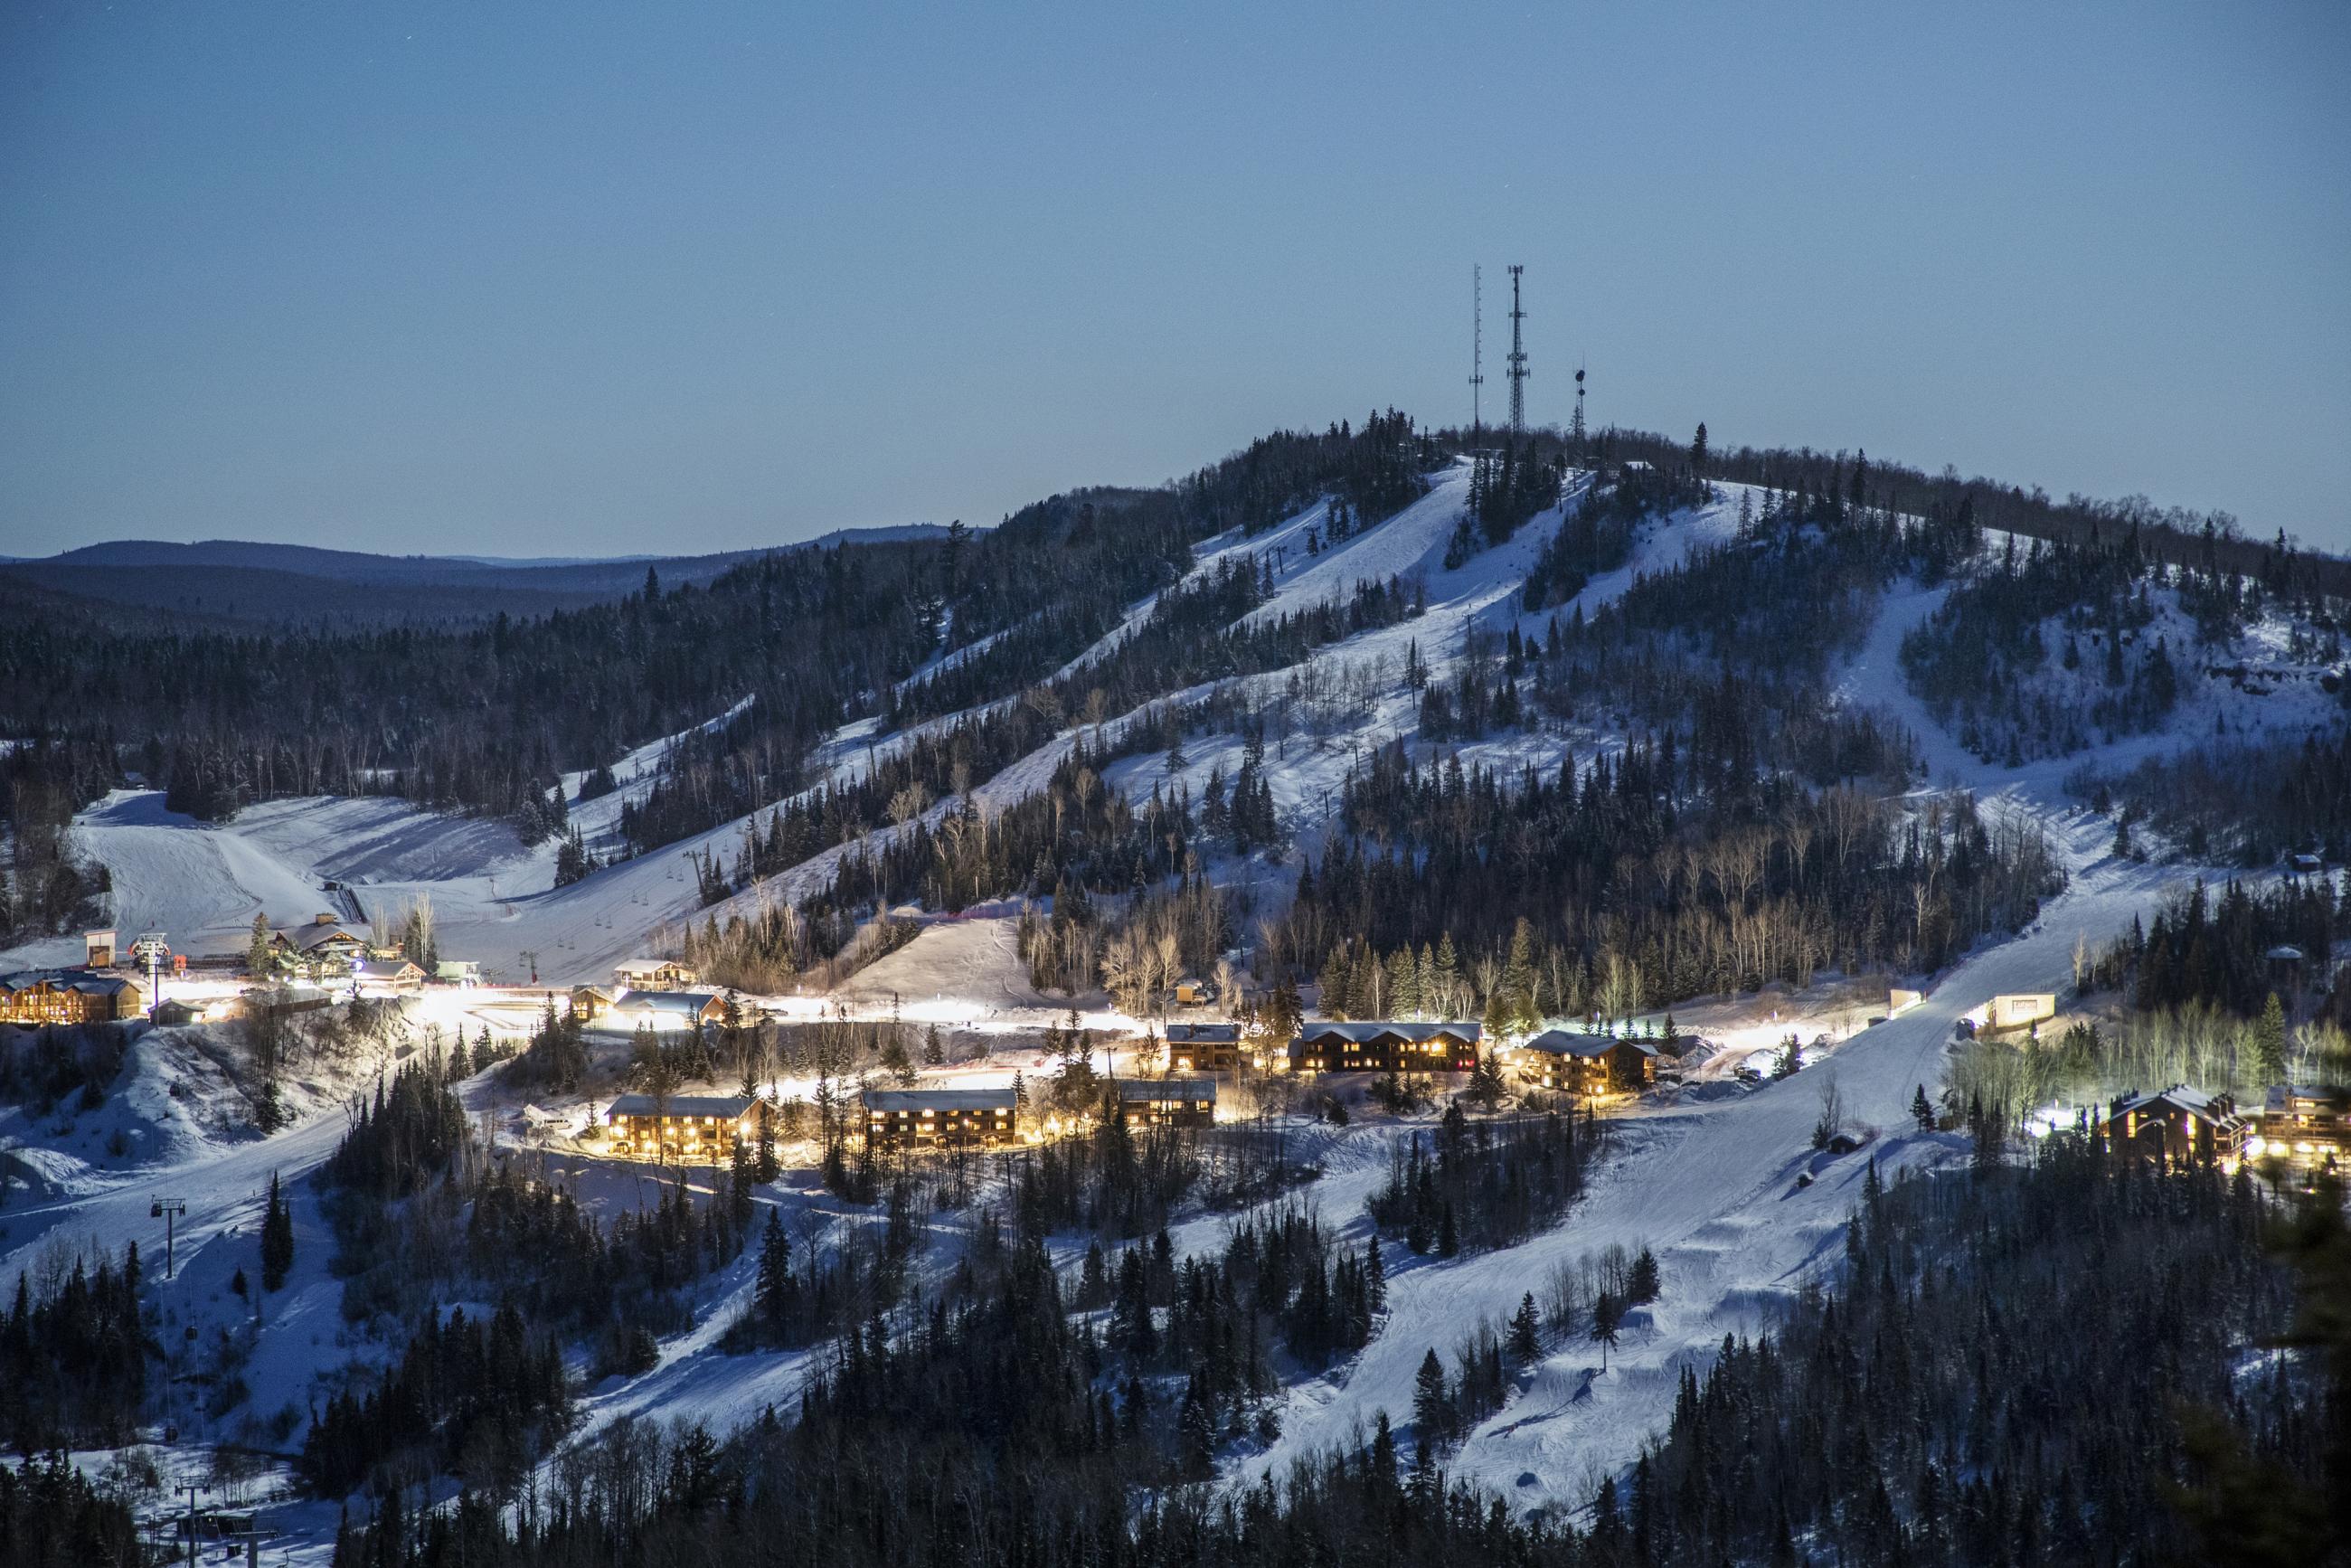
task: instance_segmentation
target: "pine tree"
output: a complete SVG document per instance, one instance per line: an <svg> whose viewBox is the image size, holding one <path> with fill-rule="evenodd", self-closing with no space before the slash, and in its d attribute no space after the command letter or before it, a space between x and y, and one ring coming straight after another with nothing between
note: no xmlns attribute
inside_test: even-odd
<svg viewBox="0 0 2351 1568"><path fill-rule="evenodd" d="M1661 1281L1659 1266L1651 1249L1645 1245L1636 1256L1630 1269L1627 1281L1626 1300L1628 1305L1642 1305L1657 1300L1661 1291Z"/></svg>
<svg viewBox="0 0 2351 1568"><path fill-rule="evenodd" d="M2280 1082L2285 1074L2285 1022L2281 998L2275 991L2270 991L2262 1012L2250 1032L2251 1066L2257 1082L2265 1085Z"/></svg>
<svg viewBox="0 0 2351 1568"><path fill-rule="evenodd" d="M265 978L270 975L274 967L274 943L266 913L257 911L253 919L247 954L247 971L255 978Z"/></svg>
<svg viewBox="0 0 2351 1568"><path fill-rule="evenodd" d="M1917 1087L1909 1110L1921 1133L1928 1133L1935 1130L1937 1118L1934 1109L1927 1095L1922 1082Z"/></svg>
<svg viewBox="0 0 2351 1568"><path fill-rule="evenodd" d="M1623 1315L1623 1305L1614 1294L1604 1291L1597 1295L1593 1302L1591 1337L1604 1347L1604 1371L1606 1365L1607 1352L1616 1344Z"/></svg>
<svg viewBox="0 0 2351 1568"><path fill-rule="evenodd" d="M1416 1375L1414 1410L1416 1440L1422 1453L1430 1453L1448 1437L1453 1417L1453 1405L1447 1394L1446 1374L1433 1347L1428 1348Z"/></svg>
<svg viewBox="0 0 2351 1568"><path fill-rule="evenodd" d="M274 1291L283 1287L295 1258L295 1243L289 1207L282 1195L277 1174L273 1170L261 1231L261 1252L265 1290Z"/></svg>
<svg viewBox="0 0 2351 1568"><path fill-rule="evenodd" d="M792 1284L789 1268L789 1242L782 1224L779 1211L771 1208L764 1229L755 1289L755 1304L761 1318L772 1328L781 1329L789 1312Z"/></svg>
<svg viewBox="0 0 2351 1568"><path fill-rule="evenodd" d="M1510 1323L1509 1341L1509 1352L1513 1364L1521 1367L1530 1365L1541 1358L1538 1315L1531 1291L1523 1293L1521 1302Z"/></svg>

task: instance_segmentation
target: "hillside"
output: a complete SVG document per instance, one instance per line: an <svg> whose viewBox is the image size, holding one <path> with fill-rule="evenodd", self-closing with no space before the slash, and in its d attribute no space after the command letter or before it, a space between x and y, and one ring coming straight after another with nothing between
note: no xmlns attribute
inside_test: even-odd
<svg viewBox="0 0 2351 1568"><path fill-rule="evenodd" d="M721 1439L773 1411L834 1442L865 1430L828 1401L904 1371L888 1408L915 1409L941 1344L985 1320L1039 1364L1089 1365L1110 1418L1095 1445L1062 1453L1073 1488L1287 1481L1380 1426L1534 1538L1575 1549L1724 1347L1813 1312L1868 1184L1938 1180L1982 1159L1980 1130L1917 1124L1913 1100L1941 1092L1959 1030L2009 992L2099 1007L2086 956L2168 909L2191 878L2284 888L2270 863L2225 866L2093 808L2091 782L2229 741L2278 752L2343 744L2344 606L2285 560L2273 585L2116 546L2033 545L1930 495L1911 513L1840 461L1789 456L1759 484L1544 438L1498 456L1386 420L1242 454L1165 493L1072 491L979 536L858 545L624 601L576 627L517 629L537 664L479 641L413 660L405 723L482 727L464 707L505 680L432 678L481 653L501 670L581 670L576 703L653 681L663 695L595 728L554 727L500 809L412 786L413 758L386 748L369 792L265 788L248 762L204 815L172 806L190 764L140 732L154 710L125 701L106 789L56 817L57 855L105 878L85 913L202 956L242 954L256 914L280 925L333 909L400 935L426 908L437 955L481 962L485 986L370 995L265 1054L244 1025L148 1031L92 1095L55 1062L0 1135L24 1190L0 1214L0 1282L71 1248L153 1251L152 1192L189 1194L177 1281L154 1291L174 1386L137 1411L131 1435L178 1470L247 1447L270 1456L247 1483L299 1561L326 1560L344 1499L517 1497L649 1441L695 1465L691 1421ZM1573 1182L1541 1219L1506 1236L1466 1185L1458 1251L1376 1218L1405 1150L1541 1123L1547 1099L1517 1081L1484 1103L1444 1073L1400 1101L1374 1074L1228 1076L1216 1128L1190 1140L1102 1131L1051 1142L1091 1112L1093 1075L1147 1076L1162 1026L1217 1016L1166 995L1178 971L1360 1019L1396 1011L1483 1019L1492 1041L1598 1026L1697 1036L1678 1079L1567 1121ZM561 1363L563 1418L488 1440L445 1384L435 1424L399 1437L343 1408L433 1346L449 1309L514 1312L524 1341ZM661 1177L587 1132L622 1088L722 1094L748 1079L788 1117L771 1174L697 1165ZM833 1097L862 1086L1009 1087L1018 1073L1041 1141L1001 1160L881 1160L858 1150ZM548 993L653 952L691 957L748 1019L697 1038L546 1026ZM385 1115L444 1152L365 1179L340 1096L401 1082ZM282 1295L235 1294L270 1174L290 1187L298 1264ZM1196 1268L1255 1301L1263 1354L1245 1374L1185 1335L1213 1294ZM1592 1287L1646 1252L1661 1285L1597 1344ZM1385 1268L1380 1305L1342 1323L1316 1316L1304 1274L1343 1294L1374 1244ZM1542 1305L1536 1351L1489 1380L1476 1336L1502 1338L1527 1295ZM776 607L792 595L819 626L878 616L860 647L815 646ZM78 939L24 929L0 969L72 960ZM256 703L234 737L216 754L270 760L272 718ZM2313 1043L2346 1000L2317 980L2292 994ZM768 1218L810 1293L778 1305ZM2338 856L2347 824L2304 810L2304 838ZM1455 1401L1449 1431L1425 1397L1431 1353ZM273 1071L286 1079L284 1127L256 1121ZM1027 1269L1044 1269L1071 1312L1038 1311ZM787 1464L771 1435L726 1462ZM1814 1147L1824 1117L1867 1153Z"/></svg>

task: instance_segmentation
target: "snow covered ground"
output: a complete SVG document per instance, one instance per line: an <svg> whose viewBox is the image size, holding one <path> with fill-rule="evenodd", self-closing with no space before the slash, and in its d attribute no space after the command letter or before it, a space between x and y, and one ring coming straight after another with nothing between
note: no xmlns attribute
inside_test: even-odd
<svg viewBox="0 0 2351 1568"><path fill-rule="evenodd" d="M1979 761L1942 730L1901 682L1898 645L1947 591L1898 584L1835 679L1837 700L1882 711L1917 737L1932 784L1965 786L2049 824L2073 877L2030 933L1980 951L1942 978L1923 1006L1855 1033L1814 1008L1797 1027L1833 1040L1795 1078L1747 1092L1721 1081L1737 1055L1777 1039L1779 1019L1723 1032L1733 1051L1687 1093L1618 1119L1592 1188L1560 1228L1509 1250L1440 1262L1392 1252L1387 1324L1358 1359L1288 1392L1279 1443L1237 1468L1247 1479L1324 1446L1352 1444L1380 1410L1408 1423L1414 1375L1428 1347L1448 1359L1465 1330L1507 1317L1554 1267L1615 1244L1653 1247L1664 1267L1664 1299L1634 1317L1604 1374L1595 1345L1562 1343L1448 1463L1522 1509L1574 1506L1659 1427L1682 1366L1703 1364L1728 1332L1752 1333L1834 1251L1872 1154L1886 1176L1954 1158L1954 1139L1914 1130L1905 1109L1917 1085L1936 1086L1954 1019L2002 991L2063 988L2076 937L2118 931L2179 874L2109 858L2111 824L2069 808L2061 780L2086 759L2114 767L2211 733L2213 700L2239 711L2235 679L2200 674L2179 722L2164 732L2011 770ZM339 906L325 882L347 883L364 913L396 917L417 898L432 901L444 956L474 958L508 982L597 980L699 909L693 856L734 857L739 821L553 889L553 845L524 848L504 826L375 799L275 801L214 827L164 811L159 793L120 791L77 819L76 842L111 873L118 927L165 930L181 951L239 951L256 910L283 924ZM1409 648L1441 678L1472 635L1596 610L1638 580L1733 536L1741 491L1724 486L1712 504L1642 526L1630 559L1541 618L1520 615L1520 586L1561 515L1555 509L1448 572L1444 548L1467 500L1468 469L1456 466L1399 515L1310 556L1304 539L1327 520L1319 504L1254 537L1208 540L1195 570L1241 559L1270 560L1277 591L1253 621L1347 597L1358 582L1398 578L1426 596L1424 614L1318 649L1301 666L1249 678L1266 695L1299 693L1301 729L1270 744L1268 762L1279 815L1300 850L1315 850L1344 779L1372 747L1416 734L1418 699L1401 679ZM0 1138L37 1186L0 1216L0 1284L57 1244L157 1244L152 1195L188 1196L183 1277L163 1298L173 1324L215 1327L248 1310L225 1281L252 1252L260 1197L273 1170L290 1181L322 1160L342 1134L328 1084L303 1098L298 1125L265 1141L244 1137L204 1107L228 1101L199 1049L160 1030L141 1041L119 1103L76 1122L0 1116ZM1013 909L940 919L832 993L767 999L781 1016L890 1016L972 1037L1033 1035L1070 1005L1030 990L1014 944ZM590 1391L589 1427L627 1415L701 1416L722 1427L788 1401L807 1370L805 1355L725 1357L715 1342L750 1284L747 1258L701 1288L697 1328L665 1344L655 1372ZM287 1294L273 1297L248 1375L266 1416L363 1347L344 1335L316 1205L297 1183L298 1274ZM1384 1177L1393 1124L1368 1120L1344 1131L1301 1127L1324 1174L1308 1194L1330 1223L1361 1235L1363 1200ZM1134 799L1238 770L1238 736L1188 737L1179 770L1154 751L1113 763L1104 781ZM1585 761L1623 737L1531 730L1448 748L1468 764L1552 766L1570 743ZM572 809L592 848L615 844L622 807L651 788L674 736L615 762L616 791ZM850 780L877 758L967 714L888 736L872 719L842 727L813 759L820 779ZM972 789L981 810L999 810L1042 787L1081 733L1075 727ZM538 1004L522 993L435 994L420 1018L521 1030ZM1808 1147L1823 1082L1834 1074L1850 1122L1877 1129L1868 1152L1830 1160ZM715 910L718 917L813 892L856 845L837 847ZM559 1138L532 1145L615 1202L626 1202L630 1176ZM1290 873L1263 858L1219 859L1211 873L1278 907ZM994 1058L945 1076L975 1084L1046 1065L1029 1042L1003 1040ZM790 1173L760 1200L840 1224L860 1222ZM78 958L78 943L63 940L0 954L0 968ZM1096 662L1148 618L1148 599L1069 671ZM1216 1246L1223 1221L1203 1218L1179 1228L1185 1248ZM1086 998L1082 1022L1108 1035L1134 1025ZM1111 737L1152 719L1155 703L1105 721ZM2241 662L2258 664L2275 628L2251 632ZM2308 706L2293 695L2274 710L2292 724ZM478 1080L465 1094L480 1109L496 1097Z"/></svg>

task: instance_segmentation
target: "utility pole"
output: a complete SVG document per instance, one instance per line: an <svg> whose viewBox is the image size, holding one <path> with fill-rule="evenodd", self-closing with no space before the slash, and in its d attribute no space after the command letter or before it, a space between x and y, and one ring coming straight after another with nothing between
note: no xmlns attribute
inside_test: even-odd
<svg viewBox="0 0 2351 1568"><path fill-rule="evenodd" d="M1483 380L1481 364L1482 350L1482 318L1481 267L1473 263L1473 374L1468 380L1473 391L1473 449L1479 444L1479 435L1481 430L1480 392Z"/></svg>
<svg viewBox="0 0 2351 1568"><path fill-rule="evenodd" d="M1520 277L1524 267L1520 265L1511 265L1509 269L1512 281L1511 349L1507 360L1510 393L1510 427L1514 435L1522 434L1525 427L1523 397L1524 382L1530 373L1527 355L1523 349L1521 325L1525 314L1520 305Z"/></svg>
<svg viewBox="0 0 2351 1568"><path fill-rule="evenodd" d="M205 1488L202 1483L183 1482L175 1484L173 1490L186 1493L188 1497L188 1510L186 1519L187 1542L187 1563L193 1568L199 1560L196 1502L197 1494Z"/></svg>
<svg viewBox="0 0 2351 1568"><path fill-rule="evenodd" d="M172 1278L175 1270L175 1225L177 1218L183 1218L187 1211L187 1206L183 1199L155 1197L151 1204L151 1218L162 1218L167 1225L167 1281Z"/></svg>

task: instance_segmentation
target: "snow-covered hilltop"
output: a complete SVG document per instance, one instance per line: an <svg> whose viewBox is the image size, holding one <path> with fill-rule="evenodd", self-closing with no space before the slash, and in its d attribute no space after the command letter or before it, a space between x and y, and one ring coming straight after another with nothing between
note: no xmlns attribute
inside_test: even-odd
<svg viewBox="0 0 2351 1568"><path fill-rule="evenodd" d="M1865 1195L1984 1155L1986 1114L1943 1097L1950 1052L2004 998L2049 996L2049 1020L2137 1029L2116 974L2154 958L2111 944L2227 867L2173 861L2154 795L2220 742L2324 774L2344 734L2342 603L2306 559L2248 576L2138 549L1984 528L1938 484L1809 454L1761 478L1712 477L1672 450L1469 453L1391 417L1281 448L1308 477L1270 481L1266 455L1171 493L1073 492L975 541L959 531L827 549L622 606L591 626L474 633L470 649L610 634L665 690L630 716L568 714L493 779L454 728L397 760L154 746L156 777L110 787L58 830L62 861L102 879L90 923L165 934L191 968L164 986L190 1015L104 1051L7 1046L20 1103L0 1109L0 1283L154 1249L171 1196L174 1277L149 1294L176 1385L96 1449L146 1445L183 1469L225 1449L277 1456L252 1490L304 1555L323 1556L341 1498L397 1490L412 1510L480 1490L508 1508L656 1423L705 1421L720 1437L836 1380L835 1337L872 1318L874 1345L1047 1266L1105 1364L1103 1399L1170 1479L1253 1484L1390 1437L1541 1528L1585 1528L1731 1337L1771 1332L1834 1270ZM561 1388L493 1460L462 1399L402 1439L415 1473L390 1473L366 1405L457 1307L515 1313ZM1411 1150L1501 1161L1558 1109L1574 1175L1541 1223L1443 1241L1394 1219ZM1335 1016L1478 1019L1495 1054L1479 1074L1288 1071L1291 1006ZM1025 1155L896 1159L854 1096L885 1088L1018 1100ZM465 984L333 970L315 994L233 1002L254 936L325 919L378 955L474 964ZM621 1092L767 1134L737 1162L658 1167L616 1152L601 1122ZM1213 1129L1130 1134L1102 1096L1176 1068L1176 1025L1221 1042ZM1510 1055L1542 1029L1637 1041L1656 1076L1562 1099ZM1264 1365L1228 1386L1196 1353L1204 1302L1257 1292ZM700 977L657 1002L610 997L623 960L659 956ZM768 650L856 612L882 617L856 658ZM2299 1026L2318 1030L2331 992L2264 945ZM70 967L78 936L22 937L0 971ZM279 1289L256 1284L263 1226L290 1227L296 1262ZM2199 846L2340 852L2323 822L2288 846L2264 824ZM383 792L252 792L258 761L276 776L362 780ZM1023 574L1059 570L1068 602L1021 598ZM1604 1308L1635 1256L1656 1290ZM585 756L555 747L592 731L632 739ZM729 666L684 651L734 636Z"/></svg>

